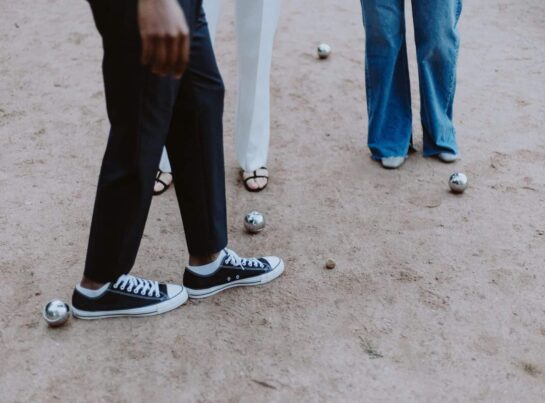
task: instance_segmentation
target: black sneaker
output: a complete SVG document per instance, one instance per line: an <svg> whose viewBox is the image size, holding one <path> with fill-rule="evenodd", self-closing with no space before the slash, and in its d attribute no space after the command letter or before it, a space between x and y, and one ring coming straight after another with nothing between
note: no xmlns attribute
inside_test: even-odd
<svg viewBox="0 0 545 403"><path fill-rule="evenodd" d="M185 269L183 283L186 288L190 298L203 298L211 296L219 292L232 287L258 285L268 283L281 275L284 270L284 263L280 258L273 256L258 258L241 258L233 250L225 249L224 251L225 255L218 269L212 273L207 275L201 275L187 268Z"/></svg>
<svg viewBox="0 0 545 403"><path fill-rule="evenodd" d="M187 292L183 286L170 284L165 284L128 275L121 275L115 283L107 283L101 289L94 292L83 288L79 284L75 287L72 299L72 310L74 316L83 319L94 319L125 316L149 316L156 315L170 311L184 304L188 298Z"/></svg>

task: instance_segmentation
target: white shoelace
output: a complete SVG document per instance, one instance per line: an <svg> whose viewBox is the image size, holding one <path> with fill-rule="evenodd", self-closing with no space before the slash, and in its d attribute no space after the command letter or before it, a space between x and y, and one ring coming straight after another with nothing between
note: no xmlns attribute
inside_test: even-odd
<svg viewBox="0 0 545 403"><path fill-rule="evenodd" d="M130 293L138 294L144 296L146 295L150 297L160 297L159 286L158 282L137 277L130 275L121 275L113 286L114 289L119 289L122 291L126 291Z"/></svg>
<svg viewBox="0 0 545 403"><path fill-rule="evenodd" d="M255 258L242 258L238 256L235 252L231 250L226 248L225 250L227 254L227 258L225 260L225 264L230 264L241 267L242 270L245 270L246 267L251 268L263 268L266 266L262 262Z"/></svg>

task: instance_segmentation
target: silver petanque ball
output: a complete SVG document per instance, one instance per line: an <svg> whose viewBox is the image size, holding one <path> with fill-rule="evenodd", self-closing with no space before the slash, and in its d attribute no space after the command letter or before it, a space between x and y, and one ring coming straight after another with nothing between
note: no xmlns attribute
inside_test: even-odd
<svg viewBox="0 0 545 403"><path fill-rule="evenodd" d="M46 304L43 310L43 317L50 327L55 327L63 325L69 318L70 314L70 308L68 304L59 299L53 299Z"/></svg>
<svg viewBox="0 0 545 403"><path fill-rule="evenodd" d="M257 233L261 231L265 228L265 219L264 215L256 211L252 211L245 216L244 222L244 226L247 231L251 233Z"/></svg>
<svg viewBox="0 0 545 403"><path fill-rule="evenodd" d="M453 193L463 193L466 189L468 185L468 179L466 175L462 173L454 173L450 176L449 180L449 184L450 188Z"/></svg>
<svg viewBox="0 0 545 403"><path fill-rule="evenodd" d="M331 48L328 44L324 43L321 43L317 48L317 53L319 58L321 59L325 59L329 57L331 53Z"/></svg>

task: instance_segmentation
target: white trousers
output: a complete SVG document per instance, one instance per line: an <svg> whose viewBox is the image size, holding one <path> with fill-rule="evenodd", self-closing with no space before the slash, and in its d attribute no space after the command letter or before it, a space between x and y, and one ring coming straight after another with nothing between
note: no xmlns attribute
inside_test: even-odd
<svg viewBox="0 0 545 403"><path fill-rule="evenodd" d="M253 171L267 164L270 129L270 76L274 38L280 14L280 6L281 0L236 0L236 28L238 59L238 92L236 114L235 146L238 162L244 171ZM204 0L203 5L207 18L211 37L214 42L217 27L221 14L223 0ZM165 150L160 165L161 170L170 172L170 165Z"/></svg>

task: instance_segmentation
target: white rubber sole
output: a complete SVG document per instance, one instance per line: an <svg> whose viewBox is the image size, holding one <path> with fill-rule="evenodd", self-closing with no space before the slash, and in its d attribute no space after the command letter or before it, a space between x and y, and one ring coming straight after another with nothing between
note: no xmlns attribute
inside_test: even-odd
<svg viewBox="0 0 545 403"><path fill-rule="evenodd" d="M252 286L265 284L272 281L281 275L284 271L284 262L280 259L280 263L271 271L262 275L249 278L238 280L206 289L198 290L191 289L186 287L189 297L193 299L206 298L233 287Z"/></svg>
<svg viewBox="0 0 545 403"><path fill-rule="evenodd" d="M188 299L188 293L185 286L180 293L166 301L162 302L158 304L146 307L111 311L85 311L72 307L73 316L81 319L89 320L118 317L137 317L152 316L162 314L168 312L177 308L184 304Z"/></svg>

